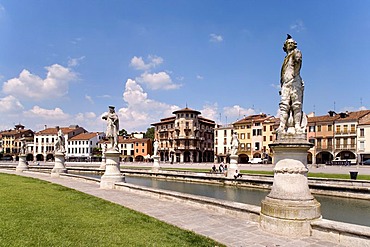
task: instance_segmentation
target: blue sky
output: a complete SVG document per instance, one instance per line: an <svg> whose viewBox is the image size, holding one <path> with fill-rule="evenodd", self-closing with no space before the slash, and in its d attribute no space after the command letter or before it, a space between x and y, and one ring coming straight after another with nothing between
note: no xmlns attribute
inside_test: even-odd
<svg viewBox="0 0 370 247"><path fill-rule="evenodd" d="M106 127L101 115L108 110L108 105L114 105L120 117L120 127L130 131L143 131L162 118L172 116L173 111L186 106L201 111L202 115L222 124L231 123L246 115L263 112L272 115L278 115L280 69L285 55L282 48L287 33L292 35L303 55L301 75L305 82L304 111L324 115L330 110L351 111L370 108L370 75L370 1L353 1L315 0L311 1L181 0L116 1L78 0L59 1L55 0L0 0L0 130L13 128L18 122L36 131L48 126L77 124L91 131L103 131Z"/></svg>

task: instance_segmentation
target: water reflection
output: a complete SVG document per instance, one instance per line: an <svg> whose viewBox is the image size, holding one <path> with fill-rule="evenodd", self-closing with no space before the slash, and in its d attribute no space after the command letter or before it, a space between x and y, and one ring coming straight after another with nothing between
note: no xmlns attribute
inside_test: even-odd
<svg viewBox="0 0 370 247"><path fill-rule="evenodd" d="M177 181L159 180L154 178L126 176L126 182L138 185L161 189L169 190L191 194L205 196L213 198L244 203L259 206L261 205L261 200L263 200L269 192L268 190L255 189L249 188L240 188L232 186L227 186L208 184L186 183L188 182ZM370 226L370 200L359 200L355 199L324 196L315 195L315 198L321 203L321 207L323 218L338 221L350 223L367 226Z"/></svg>

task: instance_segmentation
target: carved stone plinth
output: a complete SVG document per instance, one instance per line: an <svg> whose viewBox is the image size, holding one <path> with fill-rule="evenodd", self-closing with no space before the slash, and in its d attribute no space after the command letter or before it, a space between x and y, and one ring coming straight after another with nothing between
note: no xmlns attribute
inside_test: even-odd
<svg viewBox="0 0 370 247"><path fill-rule="evenodd" d="M19 154L19 160L18 164L16 168L16 172L22 172L29 169L27 164L26 161L26 156L25 154L21 154L20 156Z"/></svg>
<svg viewBox="0 0 370 247"><path fill-rule="evenodd" d="M99 169L105 170L106 168L106 158L104 154L102 157L102 159Z"/></svg>
<svg viewBox="0 0 370 247"><path fill-rule="evenodd" d="M54 157L55 155L55 159L54 166L51 172L51 176L54 177L60 177L58 176L62 173L67 173L67 170L65 166L65 153L63 152L55 152Z"/></svg>
<svg viewBox="0 0 370 247"><path fill-rule="evenodd" d="M100 188L105 189L114 189L116 181L117 182L125 182L125 176L121 174L120 169L120 161L119 163L120 157L120 153L117 151L113 149L114 150L109 150L105 153L106 161L106 166L104 175L101 178L100 184Z"/></svg>
<svg viewBox="0 0 370 247"><path fill-rule="evenodd" d="M230 155L230 165L228 166L227 173L227 178L234 178L234 175L236 175L238 170L238 155Z"/></svg>
<svg viewBox="0 0 370 247"><path fill-rule="evenodd" d="M160 170L160 166L159 162L160 156L156 155L155 156L154 154L153 159L154 160L152 168L152 172L158 172Z"/></svg>
<svg viewBox="0 0 370 247"><path fill-rule="evenodd" d="M320 204L311 194L309 190L307 176L308 171L307 166L307 152L313 145L302 138L292 138L279 139L274 143L269 146L274 152L274 165L275 163L273 185L270 194L262 201L261 210L261 219L260 224L263 229L279 234L293 236L309 236L311 232L310 222L321 218Z"/></svg>

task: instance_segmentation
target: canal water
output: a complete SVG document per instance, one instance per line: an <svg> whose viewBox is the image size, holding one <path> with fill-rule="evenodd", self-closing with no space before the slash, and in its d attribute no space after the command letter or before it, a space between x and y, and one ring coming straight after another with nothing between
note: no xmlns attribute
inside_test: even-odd
<svg viewBox="0 0 370 247"><path fill-rule="evenodd" d="M126 175L126 182L129 183L144 186L160 189L168 190L197 195L205 196L213 198L244 203L259 206L261 206L261 202L269 192L269 190L242 188L231 186L216 185L210 184L190 183L179 181L157 180L159 179L144 177L135 177ZM355 224L359 225L370 226L370 201L356 199L314 195L317 200L321 203L321 209L324 220L326 219Z"/></svg>

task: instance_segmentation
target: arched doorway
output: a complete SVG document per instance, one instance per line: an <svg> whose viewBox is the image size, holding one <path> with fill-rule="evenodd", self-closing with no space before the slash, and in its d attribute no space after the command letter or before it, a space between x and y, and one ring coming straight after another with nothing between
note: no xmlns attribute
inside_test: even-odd
<svg viewBox="0 0 370 247"><path fill-rule="evenodd" d="M31 153L27 154L26 159L26 161L33 161L34 157L33 154L29 154Z"/></svg>
<svg viewBox="0 0 370 247"><path fill-rule="evenodd" d="M144 161L144 157L141 155L139 155L135 157L135 161L137 162L141 162Z"/></svg>
<svg viewBox="0 0 370 247"><path fill-rule="evenodd" d="M50 153L48 155L47 153L46 160L47 161L54 161L54 155Z"/></svg>
<svg viewBox="0 0 370 247"><path fill-rule="evenodd" d="M239 157L239 163L243 164L247 164L249 161L249 156L245 154L240 154Z"/></svg>
<svg viewBox="0 0 370 247"><path fill-rule="evenodd" d="M261 153L258 152L253 154L253 158L261 158Z"/></svg>
<svg viewBox="0 0 370 247"><path fill-rule="evenodd" d="M190 152L189 151L185 151L184 154L184 162L190 162Z"/></svg>
<svg viewBox="0 0 370 247"><path fill-rule="evenodd" d="M336 158L340 158L338 159L343 160L356 159L356 155L352 152L347 150L346 151L342 151L337 154L336 157Z"/></svg>
<svg viewBox="0 0 370 247"><path fill-rule="evenodd" d="M312 153L308 152L307 155L307 164L312 164L313 160L313 156Z"/></svg>
<svg viewBox="0 0 370 247"><path fill-rule="evenodd" d="M330 152L324 151L320 152L316 155L316 164L325 164L332 161L334 159L333 155Z"/></svg>
<svg viewBox="0 0 370 247"><path fill-rule="evenodd" d="M37 154L36 157L36 161L44 161L44 156L41 154Z"/></svg>

